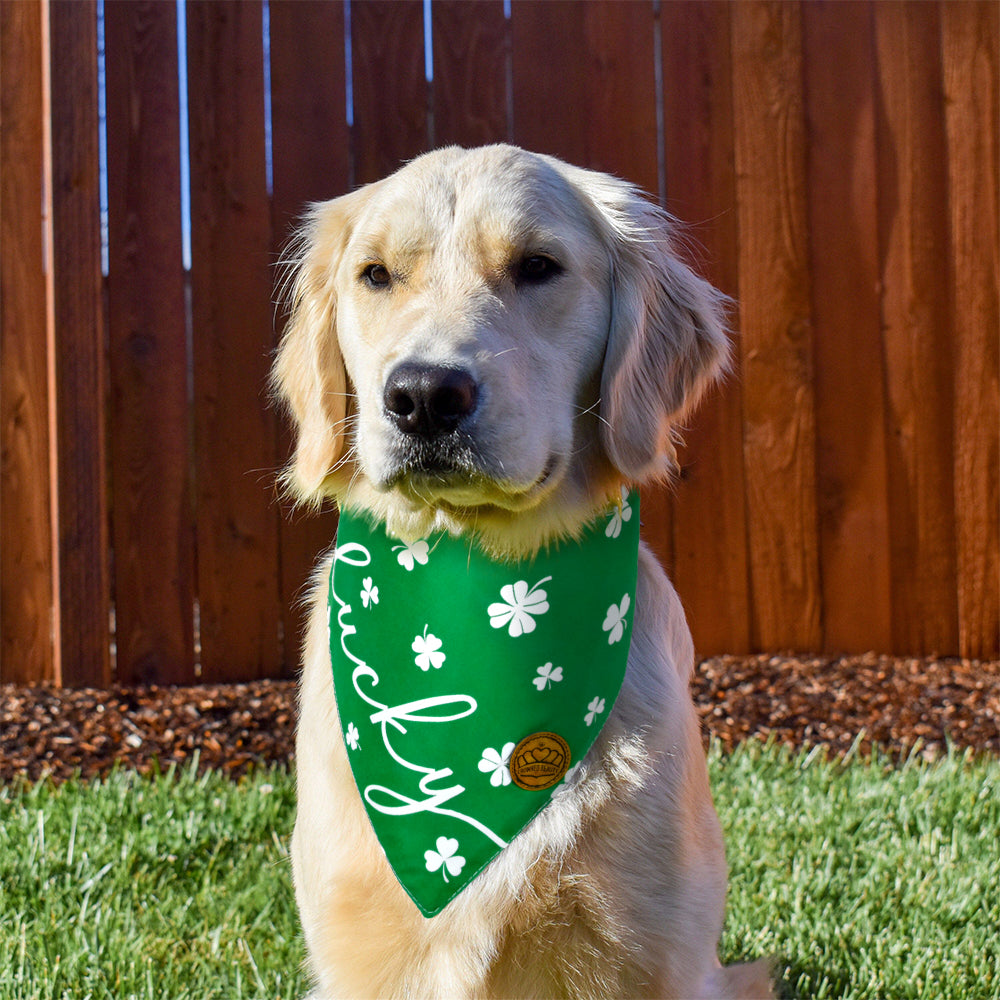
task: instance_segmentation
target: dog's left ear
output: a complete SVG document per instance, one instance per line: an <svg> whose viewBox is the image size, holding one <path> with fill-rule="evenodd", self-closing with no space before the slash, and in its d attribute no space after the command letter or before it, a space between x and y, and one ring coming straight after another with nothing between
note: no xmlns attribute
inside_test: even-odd
<svg viewBox="0 0 1000 1000"><path fill-rule="evenodd" d="M672 236L673 220L630 185L604 177L594 199L609 225L613 288L612 316L601 382L601 432L606 453L616 468L631 481L638 482L668 475L677 464L671 430L691 410L706 388L725 372L730 357L724 317L726 297L694 273L677 255Z"/></svg>

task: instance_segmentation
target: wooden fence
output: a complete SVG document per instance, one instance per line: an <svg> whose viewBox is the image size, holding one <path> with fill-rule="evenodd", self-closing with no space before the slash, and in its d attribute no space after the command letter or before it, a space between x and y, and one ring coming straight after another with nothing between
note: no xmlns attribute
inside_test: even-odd
<svg viewBox="0 0 1000 1000"><path fill-rule="evenodd" d="M297 658L298 595L314 554L332 539L333 519L291 516L276 501L272 481L289 444L263 394L274 339L273 260L302 204L374 179L432 145L507 140L632 178L694 227L702 271L734 298L738 373L692 423L679 484L645 494L645 534L674 575L702 652L866 650L998 657L998 618L998 5L993 2L840 3L462 2L421 2L187 2L179 34L175 3L1 0L2 92L2 414L2 637L0 679L81 684L244 680L290 674ZM185 49L191 267L183 260L180 52ZM108 230L102 245L98 12L103 9Z"/></svg>

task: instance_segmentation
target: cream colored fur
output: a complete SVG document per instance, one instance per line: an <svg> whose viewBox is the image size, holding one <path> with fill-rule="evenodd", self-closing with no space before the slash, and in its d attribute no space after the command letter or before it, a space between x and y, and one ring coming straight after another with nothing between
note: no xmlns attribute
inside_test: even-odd
<svg viewBox="0 0 1000 1000"><path fill-rule="evenodd" d="M679 261L672 244L670 220L622 181L507 146L428 153L383 181L314 208L291 257L291 315L275 368L275 382L299 429L288 485L304 503L328 498L371 513L405 539L439 529L474 535L494 554L528 554L555 537L573 534L627 484L664 476L673 464L672 430L727 360L718 295ZM437 917L425 919L398 885L372 833L346 760L330 673L326 597L329 556L317 568L302 676L297 754L299 807L292 847L296 893L318 998L615 997L735 998L771 996L765 964L721 968L715 954L723 919L727 869L689 686L694 651L679 599L654 557L642 548L633 636L625 682L605 729L574 777L493 863ZM469 371L479 387L476 407L462 424L462 452L445 470L422 471L409 441L388 416L382 399L386 379L395 365L410 361ZM523 262L540 256L556 264L545 280L525 280Z"/></svg>

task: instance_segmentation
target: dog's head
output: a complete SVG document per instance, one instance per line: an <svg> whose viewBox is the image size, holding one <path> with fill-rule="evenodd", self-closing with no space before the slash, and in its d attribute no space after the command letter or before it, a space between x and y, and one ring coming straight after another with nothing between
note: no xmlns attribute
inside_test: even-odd
<svg viewBox="0 0 1000 1000"><path fill-rule="evenodd" d="M498 548L537 545L547 537L575 528L627 483L666 475L673 461L672 428L726 364L720 295L676 257L669 218L625 182L505 145L472 149L445 149L420 157L384 180L314 207L291 255L289 321L275 367L275 384L298 424L298 440L287 481L299 499L316 503L326 496L372 512L403 537L422 534L434 527L477 531Z"/></svg>

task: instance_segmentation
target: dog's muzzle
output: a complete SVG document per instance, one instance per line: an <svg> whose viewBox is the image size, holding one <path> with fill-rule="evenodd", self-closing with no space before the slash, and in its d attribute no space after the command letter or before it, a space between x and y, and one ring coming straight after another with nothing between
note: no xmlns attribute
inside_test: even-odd
<svg viewBox="0 0 1000 1000"><path fill-rule="evenodd" d="M396 471L391 482L412 480L415 486L429 476L438 484L453 480L464 483L483 474L472 428L480 397L479 386L471 373L463 368L408 362L396 366L388 375L383 391L384 417L398 433L392 449Z"/></svg>

